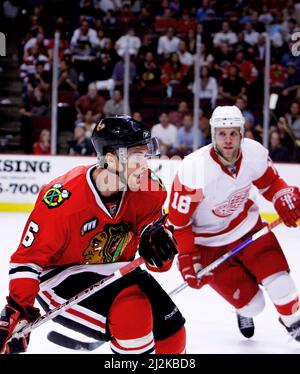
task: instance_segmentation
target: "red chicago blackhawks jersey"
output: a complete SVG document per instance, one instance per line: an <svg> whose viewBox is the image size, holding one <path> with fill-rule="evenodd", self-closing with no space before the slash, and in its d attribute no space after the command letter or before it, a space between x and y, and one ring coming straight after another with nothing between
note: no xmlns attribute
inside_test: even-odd
<svg viewBox="0 0 300 374"><path fill-rule="evenodd" d="M35 297L39 289L39 275L42 270L56 266L80 264L102 264L128 261L134 258L139 241L139 236L143 227L161 216L163 203L166 197L166 192L160 180L149 171L143 177L145 183L141 183L145 188L136 192L129 190L122 192L118 206L113 207L111 202L104 204L97 190L92 177L92 172L96 166L79 166L53 181L42 189L37 200L35 207L30 216L25 227L19 246L11 258L10 271L10 295L23 306L33 305Z"/></svg>
<svg viewBox="0 0 300 374"><path fill-rule="evenodd" d="M195 244L215 247L232 243L246 234L254 227L259 218L259 211L254 199L253 186L257 187L264 197L270 200L277 191L286 186L285 182L280 178L272 162L268 156L268 151L259 143L250 139L244 139L241 145L241 154L235 166L235 170L229 170L220 162L211 144L196 151L184 159L173 183L170 199L169 214L169 222L176 227L174 234L178 242L179 252L184 253L193 252Z"/></svg>

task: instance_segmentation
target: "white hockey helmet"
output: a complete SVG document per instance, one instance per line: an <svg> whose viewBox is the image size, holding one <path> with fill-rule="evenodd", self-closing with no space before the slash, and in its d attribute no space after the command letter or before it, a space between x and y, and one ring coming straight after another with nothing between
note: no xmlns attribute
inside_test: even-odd
<svg viewBox="0 0 300 374"><path fill-rule="evenodd" d="M215 108L212 114L210 121L212 141L215 145L215 128L226 128L239 127L242 139L244 135L244 129L245 119L240 110L237 106L233 105L234 106L219 106Z"/></svg>

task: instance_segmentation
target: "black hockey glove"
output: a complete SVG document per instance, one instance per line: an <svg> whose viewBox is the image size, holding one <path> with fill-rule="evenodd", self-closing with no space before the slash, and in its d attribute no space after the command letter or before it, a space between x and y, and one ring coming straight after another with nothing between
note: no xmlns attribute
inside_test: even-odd
<svg viewBox="0 0 300 374"><path fill-rule="evenodd" d="M139 253L145 260L149 265L154 267L161 268L178 253L177 248L177 244L172 232L173 230L173 226L166 226L165 223L167 216L167 214L160 218L145 227L141 235L139 247Z"/></svg>
<svg viewBox="0 0 300 374"><path fill-rule="evenodd" d="M19 353L27 351L27 346L29 342L30 334L29 334L22 338L9 340L13 334L13 333L18 331L22 328L28 323L34 320L40 316L38 309L34 308L28 308L24 309L18 304L10 297L7 297L7 304L2 311L0 317L0 353L11 354Z"/></svg>

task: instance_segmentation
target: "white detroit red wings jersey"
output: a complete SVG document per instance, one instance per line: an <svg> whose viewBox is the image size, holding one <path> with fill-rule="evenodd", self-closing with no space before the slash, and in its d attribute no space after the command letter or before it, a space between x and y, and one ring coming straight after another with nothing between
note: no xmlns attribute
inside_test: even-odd
<svg viewBox="0 0 300 374"><path fill-rule="evenodd" d="M15 253L11 256L10 273L10 295L22 306L33 305L35 297L39 290L39 277L42 271L57 266L84 264L101 264L105 267L112 263L120 263L132 260L136 253L139 241L139 236L143 227L161 216L163 204L167 193L157 178L153 177L150 171L143 176L141 183L144 187L147 183L150 188L134 192L130 190L124 191L116 214L112 216L100 197L92 179L92 172L96 166L78 166L45 186L40 193L35 206L27 222L19 245Z"/></svg>
<svg viewBox="0 0 300 374"><path fill-rule="evenodd" d="M236 165L236 173L233 175L219 160L211 143L187 156L183 161L173 183L170 199L169 212L169 222L175 226L175 235L179 243L179 251L184 254L193 250L195 244L215 247L232 243L250 231L258 221L259 215L258 207L252 198L254 184L268 200L271 200L275 192L287 185L281 180L268 155L268 151L259 143L250 139L244 139L241 144L241 154Z"/></svg>

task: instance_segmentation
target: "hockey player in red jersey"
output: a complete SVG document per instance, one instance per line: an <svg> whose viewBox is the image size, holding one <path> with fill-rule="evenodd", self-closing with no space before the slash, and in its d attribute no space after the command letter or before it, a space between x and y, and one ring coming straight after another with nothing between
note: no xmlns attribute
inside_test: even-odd
<svg viewBox="0 0 300 374"><path fill-rule="evenodd" d="M262 228L264 224L261 220L257 206L253 198L253 185L267 200L272 201L277 212L287 226L296 228L300 213L300 196L298 187L288 185L279 175L268 156L268 151L259 143L253 140L243 138L245 120L237 106L219 106L214 111L210 120L212 139L212 143L185 157L173 183L169 209L169 221L175 228L174 234L178 244L178 263L180 272L189 286L198 289L207 283L236 309L241 331L245 337L252 337L254 329L252 317L261 312L264 306L264 298L260 285L265 289L280 315L280 320L287 330L296 340L300 342L300 314L298 293L289 271L289 267L281 248L274 234L270 232L214 270L213 274L197 279L196 272L203 268Z"/></svg>
<svg viewBox="0 0 300 374"><path fill-rule="evenodd" d="M104 118L93 130L92 141L97 152L98 164L89 167L79 166L54 180L43 188L25 227L19 247L11 257L9 295L0 319L0 352L17 353L26 350L29 338L8 340L14 331L39 315L39 310L33 306L36 296L45 310L52 309L134 259L137 252L145 259L147 268L153 271L165 271L170 268L177 249L172 233L162 216L162 206L166 197L166 192L161 182L154 177L147 166L147 158L157 155L158 149L157 138L151 138L149 130L142 124L127 116ZM55 318L57 322L96 339L109 341L113 352L121 354L132 353L180 354L185 352L185 336L184 319L174 303L149 273L138 268L107 287L82 301Z"/></svg>

